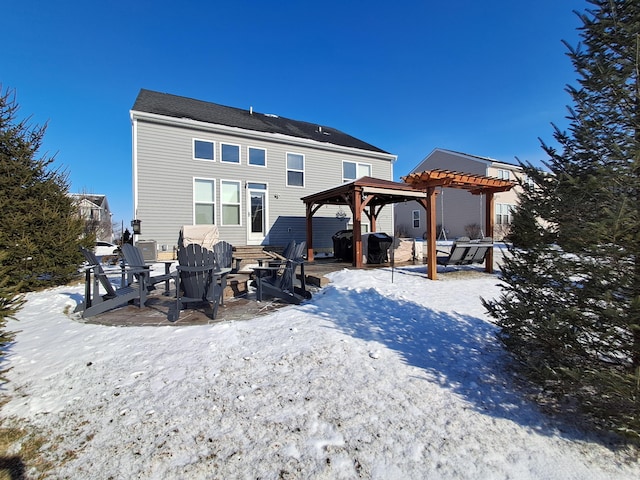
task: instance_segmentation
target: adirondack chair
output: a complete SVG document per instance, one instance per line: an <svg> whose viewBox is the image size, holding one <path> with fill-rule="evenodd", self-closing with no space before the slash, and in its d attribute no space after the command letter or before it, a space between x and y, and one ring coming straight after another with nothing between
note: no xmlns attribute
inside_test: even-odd
<svg viewBox="0 0 640 480"><path fill-rule="evenodd" d="M84 302L76 307L75 312L81 312L84 318L88 318L126 304L135 299L139 299L139 306L145 305L146 297L146 289L142 283L135 285L123 286L117 289L111 284L99 261L93 252L82 247L80 249L88 264L85 270L85 287ZM100 294L100 285L105 290L104 294Z"/></svg>
<svg viewBox="0 0 640 480"><path fill-rule="evenodd" d="M221 269L227 268L230 269L232 268L233 258L233 248L231 244L225 241L219 241L213 245L213 251L216 257L216 261L217 261Z"/></svg>
<svg viewBox="0 0 640 480"><path fill-rule="evenodd" d="M281 255L275 252L266 252L269 256L269 258L263 259L257 259L258 263L258 267L268 267L259 273L260 278L275 281L277 276L283 273L288 261L303 255L304 246L306 243L305 241L303 246L298 246L294 240L291 240L284 249ZM256 269L255 267L254 267L254 274Z"/></svg>
<svg viewBox="0 0 640 480"><path fill-rule="evenodd" d="M221 300L221 304L224 305L224 292L227 286L227 282L228 274L233 273L233 248L231 244L225 241L219 241L213 245L213 250L218 267L218 271L223 293Z"/></svg>
<svg viewBox="0 0 640 480"><path fill-rule="evenodd" d="M212 319L216 318L218 307L222 300L224 278L228 273L228 269L222 270L217 263L214 252L194 243L182 247L178 251L178 261L176 283L176 321L184 304L208 302L212 310Z"/></svg>
<svg viewBox="0 0 640 480"><path fill-rule="evenodd" d="M262 266L254 267L254 271L257 289L257 300L262 301L265 294L282 299L290 303L299 304L306 299L310 299L311 295L306 289L304 269L304 260L303 256L306 249L306 242L301 242L295 244L289 253L289 258L281 261L270 261L268 266ZM300 287L296 286L297 275L296 274L299 265L301 271L300 280Z"/></svg>
<svg viewBox="0 0 640 480"><path fill-rule="evenodd" d="M281 254L272 251L264 252L269 255L274 260L268 259L267 261L270 263L275 260L276 261L285 261L290 258L293 253L296 243L293 239L286 246ZM265 260L266 259L258 259L259 266L262 266Z"/></svg>
<svg viewBox="0 0 640 480"><path fill-rule="evenodd" d="M170 280L175 280L176 274L170 272L170 266L172 262L165 262L165 273L153 276L151 270L151 266L146 264L141 250L137 247L128 243L124 243L121 248L125 261L128 266L127 271L129 283L131 283L132 278L135 278L138 282L143 283L147 290L154 290L156 284L164 282L165 286L165 295L169 295L169 290Z"/></svg>

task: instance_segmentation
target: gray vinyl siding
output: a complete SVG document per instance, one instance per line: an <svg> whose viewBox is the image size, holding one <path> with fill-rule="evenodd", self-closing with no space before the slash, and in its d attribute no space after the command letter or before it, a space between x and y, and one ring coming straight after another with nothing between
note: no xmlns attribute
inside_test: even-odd
<svg viewBox="0 0 640 480"><path fill-rule="evenodd" d="M284 245L291 239L306 240L305 207L300 198L342 183L342 160L372 164L372 176L392 180L392 155L368 155L366 151L333 151L320 145L304 145L281 135L274 135L273 140L251 136L251 132L238 129L238 133L220 133L203 129L156 123L145 119L135 119L137 136L135 140L137 165L137 206L136 217L142 222L140 240L156 240L159 249L171 250L176 244L181 226L194 224L193 178L215 179L215 216L221 238L235 245L245 245L247 241L247 182L266 183L268 187L268 243L272 245ZM220 180L241 181L241 224L237 226L221 226ZM323 207L314 215L314 247L320 250L332 246L331 236L347 223L336 218L337 207ZM304 187L286 186L286 152L304 155ZM193 160L193 138L215 142L215 161ZM220 163L220 143L240 145L240 164ZM266 167L248 165L248 146L266 149ZM378 231L392 231L392 209L385 206L378 220Z"/></svg>

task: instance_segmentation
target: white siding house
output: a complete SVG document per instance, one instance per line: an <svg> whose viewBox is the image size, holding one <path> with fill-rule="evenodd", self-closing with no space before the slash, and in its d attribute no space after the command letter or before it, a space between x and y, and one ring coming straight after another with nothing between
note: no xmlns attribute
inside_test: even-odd
<svg viewBox="0 0 640 480"><path fill-rule="evenodd" d="M235 245L263 245L284 246L290 239L305 240L305 208L302 197L365 175L391 180L396 156L331 127L219 105L213 103L142 89L131 111L134 217L140 221L141 233L135 240L156 241L159 251L171 251L176 244L180 228L184 225L213 224L218 226L221 238ZM332 246L331 236L337 231L345 228L351 219L329 205L314 217L314 246L321 250ZM393 214L391 210L380 219L380 228L392 231Z"/></svg>
<svg viewBox="0 0 640 480"><path fill-rule="evenodd" d="M511 209L517 204L517 194L520 188L516 186L511 191L495 193L494 232L482 232L485 221L484 215L485 210L484 197L480 195L473 195L464 190L443 188L438 194L437 203L437 211L438 239L445 237L450 240L463 236L476 237L491 236L498 240L502 239L507 232L511 221ZM426 170L441 169L493 177L505 180L515 180L523 176L522 169L517 165L488 158L436 148L413 169L411 173L421 172ZM401 204L397 204L395 210L396 229L408 236L416 238L422 237L426 230L426 211L414 201ZM444 229L444 235L440 231L440 225Z"/></svg>

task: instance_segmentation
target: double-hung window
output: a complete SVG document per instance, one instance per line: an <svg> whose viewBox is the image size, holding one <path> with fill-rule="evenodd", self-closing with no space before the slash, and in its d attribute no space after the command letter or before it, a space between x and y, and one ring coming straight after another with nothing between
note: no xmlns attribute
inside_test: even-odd
<svg viewBox="0 0 640 480"><path fill-rule="evenodd" d="M193 194L194 198L194 223L201 225L210 225L215 224L215 180L211 179L194 178Z"/></svg>
<svg viewBox="0 0 640 480"><path fill-rule="evenodd" d="M266 150L261 148L252 147L248 147L248 163L249 165L266 167Z"/></svg>
<svg viewBox="0 0 640 480"><path fill-rule="evenodd" d="M526 175L524 175L522 179L523 182L526 188L527 188L530 190L534 190L535 188L535 182L533 179Z"/></svg>
<svg viewBox="0 0 640 480"><path fill-rule="evenodd" d="M507 225L511 223L512 205L508 204L498 204L498 202L495 206L496 214L496 225Z"/></svg>
<svg viewBox="0 0 640 480"><path fill-rule="evenodd" d="M193 139L193 159L213 161L215 160L215 142L211 141L197 139Z"/></svg>
<svg viewBox="0 0 640 480"><path fill-rule="evenodd" d="M240 225L240 200L241 196L240 194L241 186L240 181L222 180L220 185L221 193L222 225Z"/></svg>
<svg viewBox="0 0 640 480"><path fill-rule="evenodd" d="M221 162L227 163L231 163L240 164L240 146L232 144L221 143Z"/></svg>
<svg viewBox="0 0 640 480"><path fill-rule="evenodd" d="M418 210L413 210L412 212L413 228L416 229L420 228L420 211Z"/></svg>
<svg viewBox="0 0 640 480"><path fill-rule="evenodd" d="M498 172L498 178L504 180L510 180L510 171L505 169L499 169Z"/></svg>
<svg viewBox="0 0 640 480"><path fill-rule="evenodd" d="M347 161L343 161L343 181L344 183L352 181L365 176L371 176L371 166L370 164L354 162Z"/></svg>
<svg viewBox="0 0 640 480"><path fill-rule="evenodd" d="M304 155L300 154L292 153L286 153L287 173L286 186L297 186L304 187Z"/></svg>

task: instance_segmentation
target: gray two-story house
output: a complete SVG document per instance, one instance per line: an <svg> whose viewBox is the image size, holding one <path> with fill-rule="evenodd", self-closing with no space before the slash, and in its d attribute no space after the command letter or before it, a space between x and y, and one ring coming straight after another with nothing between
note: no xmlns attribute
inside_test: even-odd
<svg viewBox="0 0 640 480"><path fill-rule="evenodd" d="M305 206L300 198L366 175L392 181L396 156L331 127L238 108L142 89L130 113L132 125L133 197L135 219L140 221L141 232L136 240L156 241L158 250L170 252L176 244L182 225L217 225L221 238L235 245L261 245L284 246L291 240L305 241ZM314 247L321 251L332 246L331 236L337 231L349 227L350 212L343 212L340 207L326 206L314 216ZM393 214L391 208L378 219L377 231L393 231Z"/></svg>

